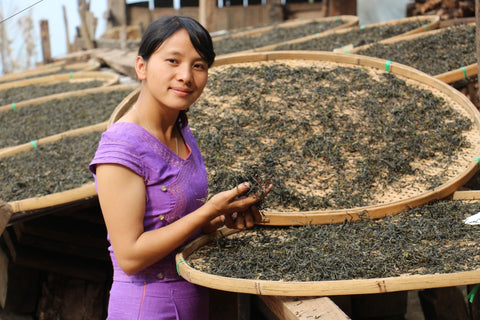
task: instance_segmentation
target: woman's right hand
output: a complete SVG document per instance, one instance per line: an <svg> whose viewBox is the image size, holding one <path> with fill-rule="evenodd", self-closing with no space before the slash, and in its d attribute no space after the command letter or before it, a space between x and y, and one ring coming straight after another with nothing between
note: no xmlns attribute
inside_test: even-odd
<svg viewBox="0 0 480 320"><path fill-rule="evenodd" d="M273 187L271 184L266 185L261 197L257 194L244 195L250 188L250 183L243 183L227 191L225 191L215 195L206 203L212 206L215 213L214 216L224 215L225 219L225 224L230 228L235 228L242 229L251 227L256 223L261 221L261 215L255 204L263 199Z"/></svg>

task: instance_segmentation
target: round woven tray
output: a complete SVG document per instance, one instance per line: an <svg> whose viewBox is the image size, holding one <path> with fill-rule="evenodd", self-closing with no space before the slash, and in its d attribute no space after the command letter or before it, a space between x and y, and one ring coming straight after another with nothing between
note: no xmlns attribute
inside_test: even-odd
<svg viewBox="0 0 480 320"><path fill-rule="evenodd" d="M16 87L22 87L30 85L41 84L51 84L63 82L74 82L91 81L95 80L102 81L102 86L108 86L118 84L120 79L119 75L112 73L92 71L81 71L75 72L52 75L41 77L37 77L29 79L23 80L18 80L0 84L0 91L3 90Z"/></svg>
<svg viewBox="0 0 480 320"><path fill-rule="evenodd" d="M97 195L95 186L92 177L92 181L81 186L63 191L53 193L41 196L32 197L8 202L13 214L9 223L13 223L45 214L57 210L83 206L95 199ZM41 146L60 141L63 139L74 137L80 137L95 132L99 135L108 128L109 121L104 121L100 123L71 130L36 140L32 143L28 143L23 145L2 149L0 152L0 162L3 158L15 156ZM130 105L132 102L128 95L119 105ZM131 85L121 86L133 89L136 87ZM51 163L44 163L46 171ZM78 155L81 157L93 157L93 155ZM8 183L15 183L14 180ZM54 181L56 177L51 177ZM88 171L88 167L84 168Z"/></svg>
<svg viewBox="0 0 480 320"><path fill-rule="evenodd" d="M132 91L138 86L133 84L129 85L116 85L86 89L84 90L72 91L56 94L46 96L29 100L22 101L15 104L15 109L13 110L11 105L0 106L0 114L10 112L16 112L21 109L26 108L30 110L42 104L49 103L54 103L59 100L66 99L79 98L90 95L114 93L120 91ZM39 141L36 139L42 139L42 141L49 141L49 139L56 139L55 135L61 136L67 134L68 131L77 130L82 127L87 127L99 123L107 121L106 119L95 119L97 120L90 123L76 121L76 127L71 126L68 130L57 132L53 132L49 137L39 136L34 136L34 141ZM0 157L5 153L16 153L15 149L24 150L32 148L31 139L22 142L21 144L2 147L0 149ZM32 125L46 127L44 128L49 128L49 121L52 121L45 118L46 122L36 121L33 119L28 122ZM99 106L92 105L91 108L98 108ZM11 127L15 128L15 123ZM101 106L106 108L109 106Z"/></svg>
<svg viewBox="0 0 480 320"><path fill-rule="evenodd" d="M216 60L213 70L217 67L272 62L294 63L300 61L304 63L326 63L338 64L383 71L388 64L389 72L436 90L449 97L454 105L473 122L472 137L473 144L472 149L467 151L451 168L456 173L446 182L432 190L410 190L406 187L401 194L394 192L387 194L384 202L373 205L343 209L294 211L277 211L267 208L263 211L264 217L262 224L269 225L293 225L341 223L346 220L356 220L362 215L366 215L372 218L380 218L386 215L399 213L407 208L418 206L435 200L447 197L468 181L478 169L478 162L474 159L478 154L478 135L480 124L480 116L478 111L466 97L451 87L444 83L412 68L395 63L391 63L385 60L349 54L320 52L292 51L277 51L271 52L241 54L221 57ZM131 104L124 104L115 110L110 120L110 124L116 121L131 107ZM131 95L137 95L137 91ZM192 123L196 120L192 118Z"/></svg>
<svg viewBox="0 0 480 320"><path fill-rule="evenodd" d="M480 270L467 271L452 273L413 275L405 275L393 277L362 279L316 281L275 281L237 278L220 276L200 271L189 265L187 261L190 255L203 246L219 237L229 237L239 231L229 229L222 229L213 234L201 236L184 247L181 252L176 255L177 272L189 282L210 288L225 291L261 295L284 296L328 296L362 294L372 294L423 289L468 285L480 283ZM340 251L338 255L349 254Z"/></svg>
<svg viewBox="0 0 480 320"><path fill-rule="evenodd" d="M263 51L282 50L281 47L289 45L305 43L313 40L329 36L336 35L340 38L350 32L357 31L363 29L367 32L370 29L391 25L395 25L412 22L422 22L422 26L411 30L402 34L388 38L391 39L399 39L406 36L424 32L428 30L432 30L437 28L439 24L440 18L439 16L422 16L418 17L411 17L385 22L370 24L363 26L352 26L345 28L330 30L314 35L283 42L255 49L254 52ZM318 48L319 51L329 51L322 48ZM345 46L349 46L349 42L342 45ZM383 39L379 39L376 41L385 40ZM345 52L346 48L342 51Z"/></svg>
<svg viewBox="0 0 480 320"><path fill-rule="evenodd" d="M14 212L10 220L20 220L26 218L30 218L37 215L41 215L56 207L72 205L73 203L85 201L96 196L96 190L93 181L77 188L41 196L12 201L8 202ZM35 144L35 148L48 144L58 142L65 138L82 136L94 132L98 132L99 136L107 127L107 123L104 122L99 124L85 127L65 133L38 140ZM24 152L28 152L33 149L33 144L29 147L21 148L16 148L11 150L7 150L0 155L0 159L17 155ZM48 168L49 163L44 163L45 167ZM15 183L15 181L11 181L8 183ZM50 178L55 180L55 176Z"/></svg>
<svg viewBox="0 0 480 320"><path fill-rule="evenodd" d="M450 70L444 72L439 74L428 74L446 83L451 83L477 75L477 62ZM390 45L394 45L402 41L408 42L412 43L413 48L415 43L421 43L425 39L443 34L446 30L446 28L439 28L439 29L427 31L422 33L417 33L398 38L392 38L378 41L378 44ZM361 52L375 45L374 43L352 49L349 53L360 54L364 54ZM443 42L440 40L437 42L439 47L443 47L448 48L457 44L451 43L448 41ZM429 51L436 52L433 48L428 48ZM470 23L466 25L474 26L475 24ZM382 58L388 59L386 56Z"/></svg>
<svg viewBox="0 0 480 320"><path fill-rule="evenodd" d="M256 28L223 36L214 37L213 40L214 45L220 46L220 41L228 41L229 39L236 40L244 38L245 39L254 39L263 35L277 28L280 29L292 29L300 27L306 25L310 23L319 22L325 23L326 22L333 22L338 20L345 21L345 23L337 27L333 27L328 30L337 30L350 27L358 24L358 17L349 15L343 15L341 16L329 17L314 19L301 19L289 21L274 25L270 25L263 27ZM235 53L221 53L218 55L228 55L238 53L240 52L245 53L255 51L259 48L251 47L252 48L236 50Z"/></svg>

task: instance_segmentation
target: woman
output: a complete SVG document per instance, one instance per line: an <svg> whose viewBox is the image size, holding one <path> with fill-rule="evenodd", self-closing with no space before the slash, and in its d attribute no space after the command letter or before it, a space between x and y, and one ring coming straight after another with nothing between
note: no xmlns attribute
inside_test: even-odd
<svg viewBox="0 0 480 320"><path fill-rule="evenodd" d="M114 274L108 310L108 319L208 319L208 290L184 281L177 273L174 259L177 249L202 231L211 232L223 224L231 228L249 228L261 219L258 209L253 205L260 200L256 195L242 196L250 187L247 183L215 195L207 202L207 177L202 156L188 125L186 112L201 94L207 82L209 67L213 64L215 56L210 35L199 23L190 18L178 16L167 16L154 21L147 29L142 39L135 65L136 72L141 84L140 93L135 105L103 134L90 168L95 177L98 195L108 233ZM266 186L267 193L272 186Z"/></svg>

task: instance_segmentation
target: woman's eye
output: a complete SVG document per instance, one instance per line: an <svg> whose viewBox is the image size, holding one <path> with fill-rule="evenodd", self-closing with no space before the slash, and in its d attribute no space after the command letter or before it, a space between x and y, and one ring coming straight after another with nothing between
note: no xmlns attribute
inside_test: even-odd
<svg viewBox="0 0 480 320"><path fill-rule="evenodd" d="M194 69L201 70L205 70L206 68L207 67L203 64L195 64L194 67Z"/></svg>

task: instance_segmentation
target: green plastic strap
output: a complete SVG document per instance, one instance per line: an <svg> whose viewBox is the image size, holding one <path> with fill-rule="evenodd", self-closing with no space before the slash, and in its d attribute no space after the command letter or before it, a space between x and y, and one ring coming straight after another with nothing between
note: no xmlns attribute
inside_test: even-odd
<svg viewBox="0 0 480 320"><path fill-rule="evenodd" d="M362 30L366 29L365 28L365 25L361 25L360 28Z"/></svg>
<svg viewBox="0 0 480 320"><path fill-rule="evenodd" d="M465 67L464 67L459 68L463 71L464 77L466 80L468 78L467 71Z"/></svg>
<svg viewBox="0 0 480 320"><path fill-rule="evenodd" d="M12 108L14 111L18 109L17 108L16 103L12 103Z"/></svg>
<svg viewBox="0 0 480 320"><path fill-rule="evenodd" d="M38 147L36 141L33 140L31 141L30 142L34 148L37 148Z"/></svg>
<svg viewBox="0 0 480 320"><path fill-rule="evenodd" d="M71 80L73 77L73 72L70 72L69 76Z"/></svg>
<svg viewBox="0 0 480 320"><path fill-rule="evenodd" d="M479 164L479 171L480 169L480 158L478 157L474 158L473 160L478 162Z"/></svg>
<svg viewBox="0 0 480 320"><path fill-rule="evenodd" d="M391 60L387 60L385 64L385 71L390 72L390 66L392 62Z"/></svg>
<svg viewBox="0 0 480 320"><path fill-rule="evenodd" d="M429 31L429 25L427 24L428 25L424 25L424 26L426 29L426 31Z"/></svg>
<svg viewBox="0 0 480 320"><path fill-rule="evenodd" d="M477 284L470 292L466 297L469 302L472 303L474 299L476 293L480 287L480 284Z"/></svg>
<svg viewBox="0 0 480 320"><path fill-rule="evenodd" d="M335 23L338 19L338 17L336 15L334 18Z"/></svg>
<svg viewBox="0 0 480 320"><path fill-rule="evenodd" d="M179 266L179 264L183 262L186 263L186 260L179 260L176 264L176 268L178 275L180 275Z"/></svg>

